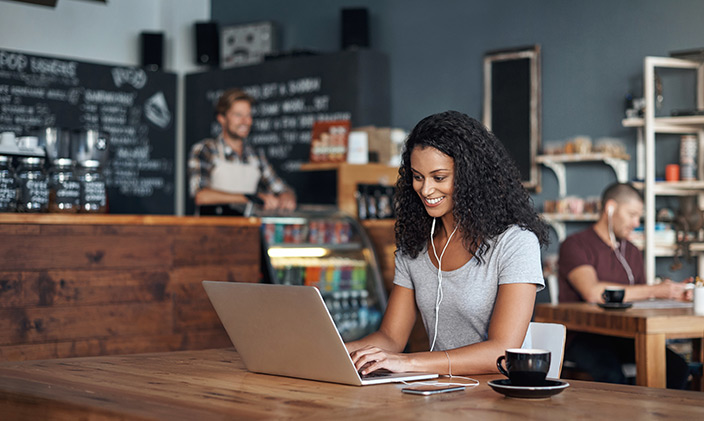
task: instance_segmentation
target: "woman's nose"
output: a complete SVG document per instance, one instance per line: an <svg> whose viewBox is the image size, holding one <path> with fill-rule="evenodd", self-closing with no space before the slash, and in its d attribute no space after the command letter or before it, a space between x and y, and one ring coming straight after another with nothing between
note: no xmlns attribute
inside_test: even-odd
<svg viewBox="0 0 704 421"><path fill-rule="evenodd" d="M434 187L431 182L426 180L423 185L422 190L421 190L423 195L427 197L432 193L434 192Z"/></svg>

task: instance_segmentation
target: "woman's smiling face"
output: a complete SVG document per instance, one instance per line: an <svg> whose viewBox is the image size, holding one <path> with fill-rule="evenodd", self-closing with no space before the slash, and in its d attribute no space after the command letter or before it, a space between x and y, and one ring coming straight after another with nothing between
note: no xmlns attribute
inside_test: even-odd
<svg viewBox="0 0 704 421"><path fill-rule="evenodd" d="M413 187L422 201L428 214L432 217L441 217L446 214L451 214L454 206L452 198L454 187L454 160L449 156L432 147L424 147L418 146L412 150L410 160L413 179Z"/></svg>

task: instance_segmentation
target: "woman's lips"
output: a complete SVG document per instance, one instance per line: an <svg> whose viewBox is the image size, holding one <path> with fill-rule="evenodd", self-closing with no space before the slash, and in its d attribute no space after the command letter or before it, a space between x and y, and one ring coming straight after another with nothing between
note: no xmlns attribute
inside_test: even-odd
<svg viewBox="0 0 704 421"><path fill-rule="evenodd" d="M445 197L443 196L444 197L434 198L425 198L424 200L426 205L430 207L434 207L439 205L443 201Z"/></svg>

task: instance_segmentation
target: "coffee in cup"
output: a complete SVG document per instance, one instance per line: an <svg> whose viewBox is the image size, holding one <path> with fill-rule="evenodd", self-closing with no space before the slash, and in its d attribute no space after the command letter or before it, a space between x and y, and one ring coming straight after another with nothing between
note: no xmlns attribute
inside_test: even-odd
<svg viewBox="0 0 704 421"><path fill-rule="evenodd" d="M606 303L612 303L617 304L623 302L625 294L625 290L621 287L606 287L602 294L602 297Z"/></svg>
<svg viewBox="0 0 704 421"><path fill-rule="evenodd" d="M505 355L501 355L497 360L497 367L501 373L510 379L512 385L519 386L540 386L546 384L545 380L550 367L551 355L550 351L539 349L523 349L515 348L505 350ZM505 369L501 364L505 359Z"/></svg>

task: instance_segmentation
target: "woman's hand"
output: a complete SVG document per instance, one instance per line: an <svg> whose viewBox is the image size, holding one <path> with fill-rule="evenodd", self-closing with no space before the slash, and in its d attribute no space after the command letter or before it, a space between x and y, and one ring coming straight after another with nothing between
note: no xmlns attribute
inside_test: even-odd
<svg viewBox="0 0 704 421"><path fill-rule="evenodd" d="M364 346L350 354L357 370L363 375L365 375L380 369L385 369L394 372L399 372L412 371L410 364L410 357L406 354L390 352L375 346Z"/></svg>

